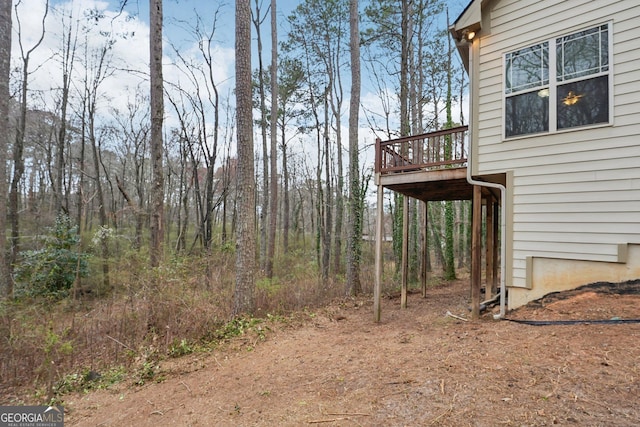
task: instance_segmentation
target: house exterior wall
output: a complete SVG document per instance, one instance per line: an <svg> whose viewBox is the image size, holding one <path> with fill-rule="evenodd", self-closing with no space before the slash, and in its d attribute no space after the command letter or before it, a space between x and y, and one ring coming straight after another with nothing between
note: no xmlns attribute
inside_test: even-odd
<svg viewBox="0 0 640 427"><path fill-rule="evenodd" d="M592 282L622 280L640 277L640 268L620 268L621 263L640 264L638 260L621 259L621 246L640 244L640 52L639 43L640 2L624 0L550 0L536 1L498 0L483 4L483 24L480 37L474 41L475 54L476 98L474 109L474 175L512 172L509 199L513 201L509 214L508 237L512 250L509 257L507 285L512 287L509 306L513 308L546 293ZM576 31L611 22L612 56L613 124L507 139L503 137L504 55L509 52ZM636 248L624 252L627 257L639 257L640 253ZM571 272L578 280L567 280Z"/></svg>

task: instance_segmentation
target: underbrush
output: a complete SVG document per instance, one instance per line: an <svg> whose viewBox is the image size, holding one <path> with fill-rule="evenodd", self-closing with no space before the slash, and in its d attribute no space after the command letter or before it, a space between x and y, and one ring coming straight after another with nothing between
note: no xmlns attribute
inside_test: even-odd
<svg viewBox="0 0 640 427"><path fill-rule="evenodd" d="M34 298L0 302L0 404L40 404L58 402L65 393L107 387L126 379L138 384L163 379L158 372L159 361L209 349L238 335L250 335L253 342L264 338L269 322L285 319L281 315L300 308L316 306L344 293L343 286L318 281L316 266L302 254L293 254L278 260L276 271L286 271L281 276L271 279L257 277L255 317L231 319L231 306L233 295L235 258L231 251L222 251L211 255L173 260L156 269L148 269L145 257L132 254L111 265L111 292L86 293L78 299L67 298L59 301Z"/></svg>

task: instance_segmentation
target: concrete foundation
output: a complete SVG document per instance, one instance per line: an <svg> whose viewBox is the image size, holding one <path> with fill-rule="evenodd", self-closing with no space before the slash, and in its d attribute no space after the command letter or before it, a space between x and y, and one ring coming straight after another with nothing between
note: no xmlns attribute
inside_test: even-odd
<svg viewBox="0 0 640 427"><path fill-rule="evenodd" d="M640 278L640 245L636 244L620 245L619 256L619 262L605 262L544 258L533 257L528 261L527 275L530 288L510 287L508 291L508 309L515 309L529 302L540 298L549 293L554 292L574 289L581 286L598 282L609 282L616 283Z"/></svg>

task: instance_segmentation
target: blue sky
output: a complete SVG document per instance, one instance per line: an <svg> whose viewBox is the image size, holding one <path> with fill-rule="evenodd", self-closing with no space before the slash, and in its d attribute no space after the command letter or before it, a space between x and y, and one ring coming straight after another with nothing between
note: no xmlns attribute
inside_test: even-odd
<svg viewBox="0 0 640 427"><path fill-rule="evenodd" d="M34 102L51 102L51 89L58 87L61 80L59 56L63 31L62 24L63 9L68 13L71 4L75 10L73 19L86 24L82 11L94 7L108 18L96 23L87 41L90 50L99 49L105 39L99 36L100 31L116 30L116 32L128 33L130 37L118 39L110 52L112 65L116 70L113 77L105 80L100 89L103 94L98 114L108 115L113 108L125 111L137 91L149 91L145 76L148 71L148 52L149 40L148 17L148 0L129 0L123 14L118 14L120 0L50 0L53 8L47 19L45 38L42 45L34 52L31 62L30 87L34 96ZM179 47L180 54L193 61L201 60L193 33L185 29L197 14L210 26L215 11L219 9L214 51L215 79L219 84L220 94L233 104L234 42L234 1L196 0L164 0L165 40L170 41ZM24 47L29 48L39 37L45 0L23 0L19 11ZM166 82L179 83L188 89L189 81L173 64L176 56L171 46L165 43L164 76ZM286 31L284 18L301 2L295 0L278 0L279 38L283 39ZM364 76L362 102L371 110L376 108L374 104L381 102ZM450 19L454 19L467 4L467 0L449 0ZM267 63L270 59L269 23L265 22L263 29L264 58ZM374 137L364 128L361 133L364 145L372 144ZM90 61L86 58L79 58L76 71L82 76L84 66ZM17 35L14 30L13 60L19 59ZM176 124L166 101L167 123L169 127ZM263 0L265 11L269 0Z"/></svg>
<svg viewBox="0 0 640 427"><path fill-rule="evenodd" d="M60 50L62 34L60 10L72 4L76 11L74 19L82 19L81 11L90 8L96 8L112 19L110 24L120 31L136 34L126 40L119 40L114 47L114 56L119 56L124 63L120 66L141 70L148 67L148 0L127 0L127 5L122 15L117 15L122 0L50 0L54 9L50 13L46 24L47 30L43 44L34 55L32 66L37 67L46 62ZM197 47L197 42L186 28L199 15L206 25L211 23L214 13L218 10L217 29L214 42L218 48L216 56L220 81L227 81L233 72L234 44L234 0L164 0L165 39L178 47L182 53L187 53ZM19 10L23 31L23 42L25 47L31 47L40 34L40 22L44 8L45 0L22 0L22 6ZM301 1L295 0L277 0L279 23L279 40L284 39L286 18ZM50 80L55 80L55 65L49 66L33 75L35 79L43 79L43 84L50 84ZM449 0L450 19L454 19L467 4L467 0ZM269 23L265 22L262 33L265 59L270 57L270 44ZM170 45L165 45L166 62L170 64L175 56ZM14 57L18 54L15 30L14 32ZM262 0L265 11L270 0ZM99 29L109 30L108 25L103 23L104 28ZM364 5L367 1L362 0L360 4ZM99 37L93 42L100 43Z"/></svg>

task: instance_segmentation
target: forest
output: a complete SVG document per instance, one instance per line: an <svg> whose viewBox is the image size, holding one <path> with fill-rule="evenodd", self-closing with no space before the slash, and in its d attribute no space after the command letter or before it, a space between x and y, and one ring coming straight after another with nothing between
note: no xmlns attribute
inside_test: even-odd
<svg viewBox="0 0 640 427"><path fill-rule="evenodd" d="M448 280L465 273L469 262L469 201L424 203L385 193L385 206L375 206L372 146L376 137L382 140L465 125L466 78L447 28L465 5L441 0L298 0L283 14L278 0L245 0L224 4L210 1L205 11L185 6L178 17L165 12L180 4L150 0L148 6L129 0L116 2L15 0L2 2L0 13L0 171L0 239L6 246L0 253L0 355L0 389L31 385L43 400L51 401L73 382L102 367L134 366L142 381L153 376L153 365L160 358L184 353L256 326L259 318L315 306L334 298L371 293L375 217L383 214L385 233L384 287L392 293L400 282L403 227L409 228L409 283L415 287L426 276ZM220 47L224 38L235 49Z"/></svg>

